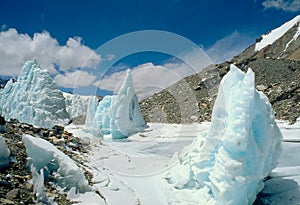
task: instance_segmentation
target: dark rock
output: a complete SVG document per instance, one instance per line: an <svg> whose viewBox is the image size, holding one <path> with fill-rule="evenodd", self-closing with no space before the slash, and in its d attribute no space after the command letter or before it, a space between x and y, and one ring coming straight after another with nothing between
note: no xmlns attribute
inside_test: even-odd
<svg viewBox="0 0 300 205"><path fill-rule="evenodd" d="M62 134L64 130L64 127L59 125L56 125L52 128L56 134Z"/></svg>
<svg viewBox="0 0 300 205"><path fill-rule="evenodd" d="M6 121L4 117L0 116L0 125L6 125Z"/></svg>
<svg viewBox="0 0 300 205"><path fill-rule="evenodd" d="M0 117L0 133L6 133L7 131L5 118L1 116Z"/></svg>

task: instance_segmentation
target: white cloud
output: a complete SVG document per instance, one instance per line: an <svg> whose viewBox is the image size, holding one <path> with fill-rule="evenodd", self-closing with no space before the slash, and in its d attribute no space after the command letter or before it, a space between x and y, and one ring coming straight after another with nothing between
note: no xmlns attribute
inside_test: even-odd
<svg viewBox="0 0 300 205"><path fill-rule="evenodd" d="M153 65L153 63L146 63L138 66L132 69L131 73L133 78L133 83L139 99L140 100L152 95L170 86L176 82L187 76L191 75L198 72L202 69L207 66L212 62L208 59L201 61L201 58L199 58L199 55L196 55L192 52L186 55L185 55L184 59L192 65L195 65L195 61L199 63L192 68L184 62L170 62L163 65ZM121 71L119 72L114 72L111 76L106 76L102 79L93 84L103 90L113 91L116 94L122 84L126 71ZM197 59L194 58L197 57Z"/></svg>
<svg viewBox="0 0 300 205"><path fill-rule="evenodd" d="M15 29L12 28L5 31L0 32L0 75L5 75L14 76L18 75L23 64L28 60L30 60L35 57L42 68L48 69L50 73L54 74L56 73L55 66L58 66L60 70L66 71L81 67L86 67L95 68L101 62L101 56L97 54L90 48L82 44L81 38L77 37L69 38L66 43L66 45L61 46L55 38L52 38L48 32L36 33L31 37L27 34L21 34Z"/></svg>
<svg viewBox="0 0 300 205"><path fill-rule="evenodd" d="M62 87L69 88L75 88L88 86L92 85L94 81L96 78L96 76L85 71L75 70L77 71L72 72L68 72L63 75L64 74L60 74L56 75L54 79L57 84Z"/></svg>
<svg viewBox="0 0 300 205"><path fill-rule="evenodd" d="M206 54L206 53L198 49L196 49L181 55L182 62L172 58L169 62L162 65L153 65L153 63L146 63L133 68L131 72L133 79L133 83L139 99L143 99L170 86L176 82L187 76L200 72L204 68L211 64L212 62ZM122 71L118 71L95 82L94 86L98 87L103 90L114 91L112 92L117 93L122 83L126 73L125 69L122 65Z"/></svg>
<svg viewBox="0 0 300 205"><path fill-rule="evenodd" d="M133 68L131 72L133 80L133 83L139 99L143 99L171 85L182 78L176 71L172 70L160 65L154 65L151 63L146 63ZM104 77L102 80L96 82L94 85L104 90L114 91L115 94L119 90L122 83L126 74L126 71L119 71L121 72L116 72L109 76Z"/></svg>
<svg viewBox="0 0 300 205"><path fill-rule="evenodd" d="M110 61L116 58L117 57L113 54L109 54L106 56L106 60Z"/></svg>
<svg viewBox="0 0 300 205"><path fill-rule="evenodd" d="M300 1L298 0L264 0L262 4L265 10L274 8L272 9L282 10L288 12L295 12L300 11Z"/></svg>
<svg viewBox="0 0 300 205"><path fill-rule="evenodd" d="M207 53L214 63L221 63L231 59L236 55L240 53L249 46L254 43L254 38L250 37L249 35L245 35L240 33L236 31L233 32L233 33L215 42L211 47L206 50Z"/></svg>
<svg viewBox="0 0 300 205"><path fill-rule="evenodd" d="M1 31L4 31L8 29L7 25L5 24L4 23L1 27Z"/></svg>

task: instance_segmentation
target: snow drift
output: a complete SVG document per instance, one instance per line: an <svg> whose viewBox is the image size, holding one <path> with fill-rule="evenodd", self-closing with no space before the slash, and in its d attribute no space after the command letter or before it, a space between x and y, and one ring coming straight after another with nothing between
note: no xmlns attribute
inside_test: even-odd
<svg viewBox="0 0 300 205"><path fill-rule="evenodd" d="M63 95L51 77L49 71L41 69L35 60L26 62L21 71L20 75L15 83L11 80L6 84L4 89L0 91L0 114L5 117L6 120L12 119L16 119L24 123L28 123L38 127L51 128L57 124L64 125L68 124L70 120L67 112Z"/></svg>
<svg viewBox="0 0 300 205"><path fill-rule="evenodd" d="M50 175L48 174L56 173L54 177L57 181L59 186L65 190L69 190L73 187L75 187L77 191L81 192L85 192L90 190L88 183L81 169L75 164L73 160L69 158L69 157L59 150L52 144L40 138L36 138L32 136L28 135L23 135L22 140L25 145L28 158L29 166L33 165L37 172L42 169L46 170L44 171L45 175Z"/></svg>
<svg viewBox="0 0 300 205"><path fill-rule="evenodd" d="M99 127L100 133L103 135L111 135L112 139L119 139L128 137L130 135L143 130L146 124L142 116L140 108L136 94L134 88L132 84L132 79L131 75L130 70L128 70L124 81L122 86L119 91L117 95L113 96L105 96L99 104L95 115L96 121Z"/></svg>
<svg viewBox="0 0 300 205"><path fill-rule="evenodd" d="M273 110L266 96L261 92L255 91L254 74L251 69L245 74L232 64L230 71L223 79L220 85L216 101L213 110L211 127L208 133L201 133L185 151L180 156L179 163L174 167L170 171L166 178L168 182L166 194L168 199L168 204L216 204L221 205L228 204L235 205L246 204L251 205L255 200L257 195L262 189L264 185L262 180L276 167L282 149L281 147L282 135L275 121Z"/></svg>

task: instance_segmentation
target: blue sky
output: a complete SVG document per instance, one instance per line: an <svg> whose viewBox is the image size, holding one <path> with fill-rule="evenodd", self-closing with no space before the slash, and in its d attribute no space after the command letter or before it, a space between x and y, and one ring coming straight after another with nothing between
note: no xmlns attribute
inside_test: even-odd
<svg viewBox="0 0 300 205"><path fill-rule="evenodd" d="M300 13L300 4L298 0L226 0L151 0L147 1L137 0L126 0L104 1L100 0L70 1L46 0L42 1L34 0L23 1L11 0L2 0L0 4L0 25L2 29L0 36L0 61L0 74L16 76L25 60L36 56L42 67L47 68L55 79L62 87L84 92L83 86L98 87L94 82L100 78L95 76L97 68L104 62L114 58L114 52L104 56L96 50L107 42L121 35L132 32L144 30L158 30L170 32L186 38L202 48L209 56L213 62L221 62L230 58L255 42L257 37L279 26ZM167 67L171 64L179 64L177 60L168 55L155 52L143 52L120 59L116 62L107 75L111 75L119 71L123 71L128 68L132 69L140 66L144 69L148 66L153 69L162 66ZM119 77L110 82L115 84L122 79L120 72ZM86 62L84 59L93 54L94 50L97 54ZM74 86L70 83L75 77L78 85ZM117 88L99 87L103 90L107 88L110 92ZM85 62L86 68L82 68L82 62ZM151 71L147 74L151 77Z"/></svg>

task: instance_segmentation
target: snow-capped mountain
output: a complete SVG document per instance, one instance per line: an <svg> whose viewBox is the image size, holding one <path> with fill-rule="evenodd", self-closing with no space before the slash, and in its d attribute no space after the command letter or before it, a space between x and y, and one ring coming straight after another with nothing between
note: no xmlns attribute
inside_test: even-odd
<svg viewBox="0 0 300 205"><path fill-rule="evenodd" d="M289 21L274 29L258 38L256 43L248 48L243 52L232 60L235 62L239 62L248 58L254 58L261 57L265 58L282 59L296 60L300 60L300 37L299 39L300 31L300 14Z"/></svg>
<svg viewBox="0 0 300 205"><path fill-rule="evenodd" d="M51 128L55 125L66 125L71 121L66 109L65 101L62 93L50 75L50 73L46 70L41 69L35 60L27 61L22 68L20 75L15 83L11 80L6 84L3 90L0 91L0 114L5 117L6 120L15 119L20 120L18 121L31 124L38 127Z"/></svg>

